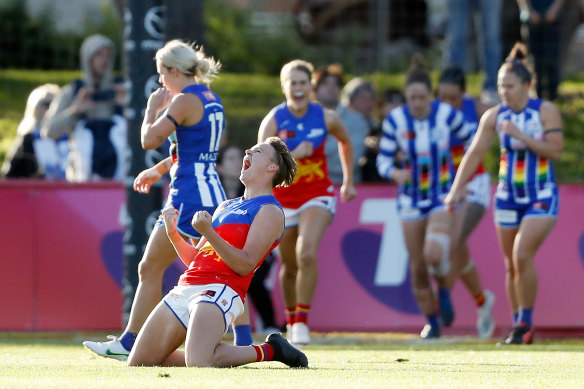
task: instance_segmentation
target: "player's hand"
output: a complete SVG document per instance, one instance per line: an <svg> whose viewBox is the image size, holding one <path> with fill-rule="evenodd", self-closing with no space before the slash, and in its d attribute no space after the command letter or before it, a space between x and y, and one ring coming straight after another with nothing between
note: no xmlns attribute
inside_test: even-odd
<svg viewBox="0 0 584 389"><path fill-rule="evenodd" d="M197 211L194 215L192 219L192 225L201 235L205 235L207 231L212 228L212 216L206 211Z"/></svg>
<svg viewBox="0 0 584 389"><path fill-rule="evenodd" d="M357 193L355 188L353 184L347 185L349 184L342 184L341 188L340 189L340 196L341 200L345 202L348 201L352 200L356 197Z"/></svg>
<svg viewBox="0 0 584 389"><path fill-rule="evenodd" d="M447 195L443 202L445 205L447 211L451 213L455 213L458 206L464 199L468 192L465 186L460 190L453 191L452 188Z"/></svg>
<svg viewBox="0 0 584 389"><path fill-rule="evenodd" d="M151 109L156 111L157 113L161 111L166 108L173 96L169 90L165 88L159 88L150 94L147 103L147 109Z"/></svg>
<svg viewBox="0 0 584 389"><path fill-rule="evenodd" d="M134 190L139 193L148 194L153 184L159 180L162 176L155 167L151 167L153 168L146 169L139 173L139 174L135 179L133 185Z"/></svg>
<svg viewBox="0 0 584 389"><path fill-rule="evenodd" d="M507 135L516 139L521 140L524 135L521 131L514 123L509 120L504 120L500 125L499 127L502 132Z"/></svg>
<svg viewBox="0 0 584 389"><path fill-rule="evenodd" d="M313 151L313 143L309 141L302 141L292 152L294 158L299 159L312 155Z"/></svg>
<svg viewBox="0 0 584 389"><path fill-rule="evenodd" d="M390 177L394 182L400 185L403 185L408 182L411 178L411 174L408 170L404 169L393 169L391 172Z"/></svg>
<svg viewBox="0 0 584 389"><path fill-rule="evenodd" d="M161 215L163 219L166 231L169 237L177 231L176 227L178 219L178 212L171 204L162 210Z"/></svg>
<svg viewBox="0 0 584 389"><path fill-rule="evenodd" d="M117 105L123 106L127 105L128 101L127 100L127 89L125 85L121 84L116 84L112 86L115 92L114 103Z"/></svg>

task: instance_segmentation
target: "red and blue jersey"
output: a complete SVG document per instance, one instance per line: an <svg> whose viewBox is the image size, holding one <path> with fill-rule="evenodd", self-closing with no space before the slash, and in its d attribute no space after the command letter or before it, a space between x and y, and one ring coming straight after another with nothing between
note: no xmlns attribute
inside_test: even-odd
<svg viewBox="0 0 584 389"><path fill-rule="evenodd" d="M245 276L241 276L225 263L208 242L201 247L188 268L179 279L179 285L199 285L215 283L225 284L233 289L244 299L255 270L260 266L265 258L278 244L281 239L281 235L273 244L258 263L252 272ZM228 243L234 247L240 249L244 247L251 226L256 215L264 205L273 204L282 208L274 196L266 195L252 198L247 200L241 197L227 201L213 213L212 225L214 230Z"/></svg>
<svg viewBox="0 0 584 389"><path fill-rule="evenodd" d="M294 150L303 141L313 142L313 151L311 155L297 160L298 170L294 182L286 187L274 187L274 195L285 208L297 209L311 199L321 196L334 196L334 188L329 177L325 149L325 144L328 132L325 120L323 106L310 102L306 113L301 117L297 117L292 114L284 102L273 109L277 128L277 136L282 139L290 150Z"/></svg>
<svg viewBox="0 0 584 389"><path fill-rule="evenodd" d="M461 111L463 115L463 132L470 135L465 142L460 137L454 136L451 137L451 151L454 170L456 172L461 162L465 152L467 151L478 129L479 121L475 100L465 94L463 98ZM480 174L485 172L484 163L481 161L475 173L475 174Z"/></svg>

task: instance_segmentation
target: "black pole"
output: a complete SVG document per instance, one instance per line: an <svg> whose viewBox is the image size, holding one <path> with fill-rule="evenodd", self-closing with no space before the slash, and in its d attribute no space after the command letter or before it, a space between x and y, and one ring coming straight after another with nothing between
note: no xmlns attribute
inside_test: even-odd
<svg viewBox="0 0 584 389"><path fill-rule="evenodd" d="M144 169L152 166L160 160L161 156L158 151L144 151L141 146L140 137L140 130L147 99L151 92L159 87L154 58L155 52L165 44L165 8L161 0L130 0L129 7L124 10L124 27L125 76L131 82L129 108L125 111L128 122L128 149L129 169L125 183L127 213L124 240L124 254L125 260L123 285L124 305L124 324L127 322L138 283L138 267L154 222L162 204L162 182L152 188L148 195L136 193L133 189L134 178Z"/></svg>
<svg viewBox="0 0 584 389"><path fill-rule="evenodd" d="M200 45L204 43L204 25L203 21L204 5L204 0L163 0L166 7L166 15L167 25L166 31L167 39L180 39L189 42L195 42Z"/></svg>

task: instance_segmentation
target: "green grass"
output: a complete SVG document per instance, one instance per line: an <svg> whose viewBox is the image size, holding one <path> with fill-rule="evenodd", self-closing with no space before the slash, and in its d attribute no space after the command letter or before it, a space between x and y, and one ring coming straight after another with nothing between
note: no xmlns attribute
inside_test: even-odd
<svg viewBox="0 0 584 389"><path fill-rule="evenodd" d="M492 342L481 342L469 337L447 337L434 343L421 343L414 335L392 334L332 334L317 336L314 344L305 349L310 365L310 369L290 369L278 362L258 363L232 369L168 368L159 367L127 368L123 362L95 357L81 346L82 339L103 337L103 334L57 333L0 333L0 388L101 388L105 387L148 388L224 388L228 387L259 388L407 388L411 387L426 388L574 388L581 387L584 380L584 340L541 341L533 345L497 349Z"/></svg>

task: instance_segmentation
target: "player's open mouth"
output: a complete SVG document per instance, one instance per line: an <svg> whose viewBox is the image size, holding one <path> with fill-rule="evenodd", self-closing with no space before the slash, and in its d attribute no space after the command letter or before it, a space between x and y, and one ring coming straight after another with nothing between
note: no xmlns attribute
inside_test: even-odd
<svg viewBox="0 0 584 389"><path fill-rule="evenodd" d="M249 169L251 166L251 161L247 159L244 159L243 164L243 169L244 171Z"/></svg>

